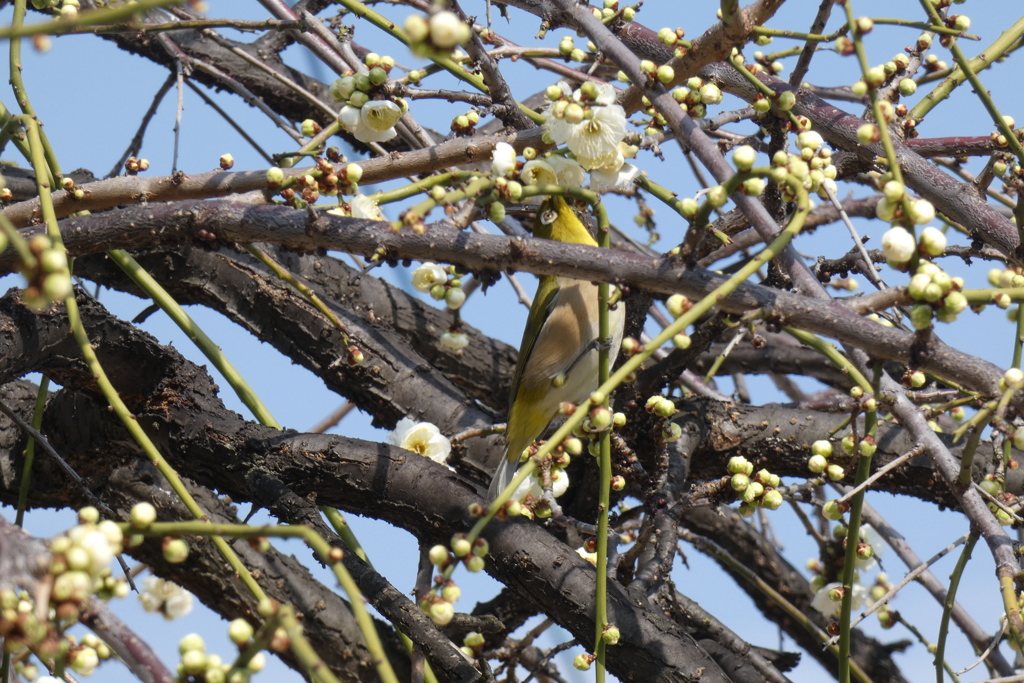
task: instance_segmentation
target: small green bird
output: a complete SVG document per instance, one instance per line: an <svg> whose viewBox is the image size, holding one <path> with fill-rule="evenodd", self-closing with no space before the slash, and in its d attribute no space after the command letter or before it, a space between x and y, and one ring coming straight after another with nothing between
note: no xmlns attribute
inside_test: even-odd
<svg viewBox="0 0 1024 683"><path fill-rule="evenodd" d="M524 450L541 435L549 423L558 413L562 402L579 403L598 387L599 321L598 287L591 282L556 276L544 276L540 280L523 335L511 390L504 457L496 471L489 489L489 499L494 500L513 479ZM534 236L562 242L598 246L574 211L561 196L552 196L541 205L534 229ZM616 357L622 340L625 311L622 303L609 311L610 353L612 360Z"/></svg>

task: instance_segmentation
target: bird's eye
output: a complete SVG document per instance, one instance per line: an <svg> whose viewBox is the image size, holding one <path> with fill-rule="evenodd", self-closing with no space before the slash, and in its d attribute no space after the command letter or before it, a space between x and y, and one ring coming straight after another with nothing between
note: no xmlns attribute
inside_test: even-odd
<svg viewBox="0 0 1024 683"><path fill-rule="evenodd" d="M549 225L553 223L557 218L557 212L552 210L543 212L540 217L541 223L545 225Z"/></svg>

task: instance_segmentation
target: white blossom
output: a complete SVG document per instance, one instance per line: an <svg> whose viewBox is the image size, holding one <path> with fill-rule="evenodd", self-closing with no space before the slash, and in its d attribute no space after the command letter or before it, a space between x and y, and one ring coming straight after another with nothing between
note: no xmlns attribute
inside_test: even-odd
<svg viewBox="0 0 1024 683"><path fill-rule="evenodd" d="M390 441L398 447L418 453L440 464L445 464L451 450L450 442L435 425L425 422L417 423L408 418L403 418L389 437Z"/></svg>
<svg viewBox="0 0 1024 683"><path fill-rule="evenodd" d="M433 287L447 282L447 275L443 267L435 263L429 262L424 262L414 272L412 276L412 284L415 289L422 292L430 292Z"/></svg>
<svg viewBox="0 0 1024 683"><path fill-rule="evenodd" d="M563 469L552 468L550 475L551 479L552 492L552 496L556 498L560 497L568 490L569 482L568 476ZM536 499L540 499L543 495L543 491L539 477L539 471L530 479L533 479L533 485L530 492Z"/></svg>
<svg viewBox="0 0 1024 683"><path fill-rule="evenodd" d="M554 168L545 160L535 159L526 162L523 167L520 174L521 181L525 184L529 185L542 184L557 184L557 177Z"/></svg>
<svg viewBox="0 0 1024 683"><path fill-rule="evenodd" d="M516 154L515 150L510 144L503 142L498 142L493 150L491 171L495 176L504 177L508 175L510 171L514 170L516 163Z"/></svg>
<svg viewBox="0 0 1024 683"><path fill-rule="evenodd" d="M599 105L611 105L615 103L616 97L616 92L614 87L608 83L596 81L592 81L591 85L596 87L597 97L590 100ZM582 97L582 91L578 89L572 95L574 100L581 101ZM558 84L567 92L569 86L563 81Z"/></svg>
<svg viewBox="0 0 1024 683"><path fill-rule="evenodd" d="M193 608L193 597L188 591L174 583L152 575L142 581L143 590L138 596L145 612L160 612L168 621L187 615Z"/></svg>
<svg viewBox="0 0 1024 683"><path fill-rule="evenodd" d="M613 162L619 145L626 133L626 117L624 109L615 102L615 89L608 83L591 82L585 85L588 91L597 93L595 97L585 99L580 88L571 94L572 103L566 108L565 99L555 102L545 110L545 128L551 140L557 144L566 143L584 169L590 170L607 166ZM576 112L571 124L564 115L567 108ZM567 94L568 86L559 82L559 87ZM584 115L580 118L578 105L584 106Z"/></svg>
<svg viewBox="0 0 1024 683"><path fill-rule="evenodd" d="M830 597L830 590L841 587L842 583L834 582L826 585L817 591L812 601L812 607L825 616L834 618L840 615L842 605L842 601L833 601ZM865 586L858 584L854 584L852 588L852 609L858 609L864 605L869 595L869 591Z"/></svg>
<svg viewBox="0 0 1024 683"><path fill-rule="evenodd" d="M624 109L618 104L592 108L592 118L585 119L579 124L570 127L569 134L566 143L581 165L588 170L605 166L613 162L618 151L618 145L624 138L626 131L626 117Z"/></svg>
<svg viewBox="0 0 1024 683"><path fill-rule="evenodd" d="M387 141L395 137L397 133L392 125L381 130L375 127L380 125L394 115L393 106L398 112L398 117L394 117L395 122L401 114L401 109L395 103L385 100L379 100L372 102L367 102L362 108L371 107L371 109L364 116L361 109L349 106L343 107L339 114L339 121L342 127L359 140L366 143ZM385 106L370 107L374 102L389 103L391 107ZM373 121L373 125L368 124L368 120Z"/></svg>

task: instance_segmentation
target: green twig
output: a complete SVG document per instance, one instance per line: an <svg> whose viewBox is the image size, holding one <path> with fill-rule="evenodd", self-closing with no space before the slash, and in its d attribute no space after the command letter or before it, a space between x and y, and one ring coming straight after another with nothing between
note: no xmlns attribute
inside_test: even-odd
<svg viewBox="0 0 1024 683"><path fill-rule="evenodd" d="M265 405L227 358L220 347L198 326L177 302L160 284L124 250L111 250L106 253L171 319L188 337L225 378L241 401L246 405L262 425L278 429L282 428Z"/></svg>
<svg viewBox="0 0 1024 683"><path fill-rule="evenodd" d="M979 52L978 56L965 62L971 73L976 74L992 65L995 61L999 59L1019 41L1024 31L1024 17L1021 17L991 44ZM942 82L920 100L907 115L908 119L921 120L940 102L948 97L953 90L965 81L965 72L960 66L958 61L958 66L949 73ZM926 11L935 10L925 0L924 4Z"/></svg>
<svg viewBox="0 0 1024 683"><path fill-rule="evenodd" d="M22 470L22 475L19 490L15 525L23 528L24 516L27 506L27 499L31 481L31 472L34 460L36 440L29 434L25 452L25 459ZM40 432L44 410L46 402L49 382L49 378L44 375L40 382L35 403L32 421L32 427L36 432Z"/></svg>
<svg viewBox="0 0 1024 683"><path fill-rule="evenodd" d="M943 683L944 651L949 629L949 622L959 584L968 561L979 538L979 534L972 530L969 534L966 542L953 571L950 576L950 584L943 603L943 611L939 626L938 639L935 649L935 662L937 683Z"/></svg>

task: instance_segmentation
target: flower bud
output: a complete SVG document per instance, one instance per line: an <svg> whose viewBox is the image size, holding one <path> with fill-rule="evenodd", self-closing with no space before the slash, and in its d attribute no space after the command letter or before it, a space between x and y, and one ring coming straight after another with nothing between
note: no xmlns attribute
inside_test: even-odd
<svg viewBox="0 0 1024 683"><path fill-rule="evenodd" d="M746 171L750 169L756 161L757 154L754 148L748 145L743 145L736 148L732 155L732 159L738 170L742 171Z"/></svg>

